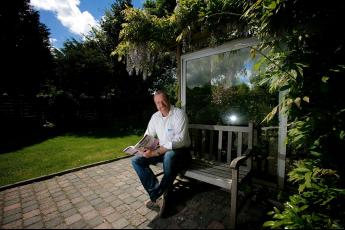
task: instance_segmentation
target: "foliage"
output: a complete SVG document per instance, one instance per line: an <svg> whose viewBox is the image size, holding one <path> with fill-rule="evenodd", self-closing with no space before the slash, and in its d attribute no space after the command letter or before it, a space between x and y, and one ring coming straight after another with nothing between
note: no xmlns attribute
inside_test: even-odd
<svg viewBox="0 0 345 230"><path fill-rule="evenodd" d="M112 80L112 64L107 56L103 54L102 50L100 50L98 45L92 41L82 43L75 40L65 42L64 47L63 47L56 57L58 77L56 85L67 93L71 93L74 97L78 97L83 94L89 96L99 96L111 94L112 90L111 88L106 89L105 87L109 87Z"/></svg>
<svg viewBox="0 0 345 230"><path fill-rule="evenodd" d="M113 54L119 55L120 59L127 54L126 64L128 72L133 73L134 70L138 74L142 73L145 78L151 74L154 69L160 68L156 61L163 59L171 54L162 51L162 47L169 46L171 41L174 37L175 19L174 17L167 17L159 18L155 15L152 15L143 10L128 7L128 8L123 11L127 22L123 24L123 28L120 33L120 37L121 41Z"/></svg>
<svg viewBox="0 0 345 230"><path fill-rule="evenodd" d="M201 37L208 40L208 46L213 46L235 38L247 36L247 31L245 23L239 19L244 8L244 1L234 0L215 0L209 1L201 0L203 1L191 0L180 0L175 12L179 29L179 34L176 41L185 41L188 45L192 45L192 34L203 34L207 35Z"/></svg>
<svg viewBox="0 0 345 230"><path fill-rule="evenodd" d="M273 215L274 221L267 221L264 225L265 227L280 228L288 226L295 229L306 228L327 228L338 229L343 227L344 212L339 212L344 204L345 190L338 188L336 177L337 179L339 177L334 170L318 168L314 163L320 161L317 159L307 159L295 162L295 167L289 174L289 180L295 182L299 183L298 194L290 196L289 201L285 203L285 209L282 211L276 208L269 214ZM319 154L315 154L317 157Z"/></svg>
<svg viewBox="0 0 345 230"><path fill-rule="evenodd" d="M289 141L296 154L295 158L301 159L289 174L289 180L297 185L300 193L291 196L283 211L275 209L272 221L266 222L265 226L275 228L344 228L344 171L343 166L345 162L339 150L344 148L344 96L340 94L344 83L344 59L345 51L343 45L345 33L333 26L345 16L342 12L345 7L343 2L337 1L331 4L324 4L307 1L273 0L255 1L243 16L249 20L253 34L259 37L264 42L261 48L270 47L271 51L266 57L266 69L262 76L262 84L269 84L271 90L288 90L281 106L288 114L291 122L289 132ZM275 108L271 113L270 118L279 110Z"/></svg>
<svg viewBox="0 0 345 230"><path fill-rule="evenodd" d="M28 97L34 97L39 92L41 87L49 76L53 74L53 63L50 51L49 38L49 32L45 25L39 22L39 15L37 11L33 10L29 4L29 0L17 0L15 1L8 1L1 3L0 10L0 25L1 29L0 40L0 48L2 56L1 63L0 94L12 96L24 95Z"/></svg>
<svg viewBox="0 0 345 230"><path fill-rule="evenodd" d="M144 5L144 9L134 9L129 7L123 11L126 21L123 25L120 35L121 41L113 53L119 56L123 61L126 56L126 63L129 72L143 73L144 79L151 74L152 70L159 68L158 61L163 59L172 52L176 52L177 45L182 45L184 50L190 49L194 41L192 43L192 33L198 33L200 38L208 38L208 44L213 46L223 41L245 36L247 36L247 31L245 28L245 23L240 22L240 16L244 7L243 1L235 0L231 0L223 1L219 0L215 1L207 1L185 0L179 1L172 13L173 5L172 1L165 1L147 1ZM198 38L193 39L198 41Z"/></svg>
<svg viewBox="0 0 345 230"><path fill-rule="evenodd" d="M174 9L176 6L176 0L157 0L155 1L151 0L147 0L143 5L143 7L149 14L159 16L157 17L162 17L169 14L173 13Z"/></svg>

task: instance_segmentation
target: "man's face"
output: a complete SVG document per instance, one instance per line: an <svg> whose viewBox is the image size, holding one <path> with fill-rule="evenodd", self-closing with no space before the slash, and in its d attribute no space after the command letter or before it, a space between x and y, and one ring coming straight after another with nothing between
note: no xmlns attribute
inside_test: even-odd
<svg viewBox="0 0 345 230"><path fill-rule="evenodd" d="M169 112L170 108L170 106L169 102L166 97L162 94L158 94L154 96L154 102L156 106L157 110L158 110L164 115L162 116L167 116Z"/></svg>

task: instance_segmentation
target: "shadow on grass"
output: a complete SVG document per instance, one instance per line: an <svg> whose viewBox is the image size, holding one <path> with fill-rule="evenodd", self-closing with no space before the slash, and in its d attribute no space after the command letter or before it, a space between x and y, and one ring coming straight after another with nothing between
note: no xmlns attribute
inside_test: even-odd
<svg viewBox="0 0 345 230"><path fill-rule="evenodd" d="M102 126L76 127L52 128L36 127L28 125L17 125L10 128L3 129L0 133L0 138L1 142L0 147L0 154L11 152L43 142L47 140L58 136L65 135L80 137L105 138L123 137L130 135L142 135L145 130L141 128L137 129L131 128L132 127L124 128L119 126L107 127Z"/></svg>

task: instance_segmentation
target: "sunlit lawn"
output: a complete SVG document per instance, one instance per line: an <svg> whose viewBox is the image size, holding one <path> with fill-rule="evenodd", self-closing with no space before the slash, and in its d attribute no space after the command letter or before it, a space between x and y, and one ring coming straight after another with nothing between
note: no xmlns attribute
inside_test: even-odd
<svg viewBox="0 0 345 230"><path fill-rule="evenodd" d="M40 143L11 152L0 154L0 186L2 186L25 180L58 172L84 165L101 161L109 160L126 155L121 151L126 146L135 144L139 139L140 137L136 135L131 135L120 137L98 138L94 137L67 135L54 137Z"/></svg>

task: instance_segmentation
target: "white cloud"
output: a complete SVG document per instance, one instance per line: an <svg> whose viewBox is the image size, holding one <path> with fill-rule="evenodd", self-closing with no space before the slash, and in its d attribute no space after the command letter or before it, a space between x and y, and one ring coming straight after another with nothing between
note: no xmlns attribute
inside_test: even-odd
<svg viewBox="0 0 345 230"><path fill-rule="evenodd" d="M86 35L90 31L92 27L97 25L97 23L93 16L87 11L81 12L78 6L80 4L80 0L31 0L31 5L40 10L53 11L56 15L59 21L73 33L79 35Z"/></svg>
<svg viewBox="0 0 345 230"><path fill-rule="evenodd" d="M49 41L51 45L52 47L58 40L54 38L49 38Z"/></svg>

